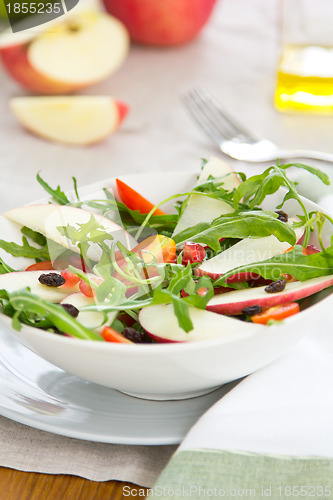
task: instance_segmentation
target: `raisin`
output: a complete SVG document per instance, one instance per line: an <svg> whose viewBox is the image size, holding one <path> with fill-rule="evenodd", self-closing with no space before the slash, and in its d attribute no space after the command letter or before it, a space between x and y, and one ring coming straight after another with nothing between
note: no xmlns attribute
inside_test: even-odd
<svg viewBox="0 0 333 500"><path fill-rule="evenodd" d="M259 305L254 305L246 307L242 310L242 314L244 314L248 316L252 316L256 314L258 314L262 312L262 307Z"/></svg>
<svg viewBox="0 0 333 500"><path fill-rule="evenodd" d="M61 304L61 305L72 317L77 318L79 314L79 311L74 305L65 303L66 304Z"/></svg>
<svg viewBox="0 0 333 500"><path fill-rule="evenodd" d="M41 284L51 287L58 287L64 284L66 280L65 279L61 274L53 273L48 273L46 274L41 274L38 279Z"/></svg>
<svg viewBox="0 0 333 500"><path fill-rule="evenodd" d="M139 332L133 328L131 327L126 327L123 332L124 337L131 341L135 343L150 343L153 341L152 340L149 335L145 332Z"/></svg>
<svg viewBox="0 0 333 500"><path fill-rule="evenodd" d="M285 289L286 285L286 281L285 279L281 279L274 282L267 286L266 286L264 290L268 293L282 292Z"/></svg>
<svg viewBox="0 0 333 500"><path fill-rule="evenodd" d="M278 210L274 212L278 214L278 215L277 219L283 222L288 222L288 215L282 210Z"/></svg>

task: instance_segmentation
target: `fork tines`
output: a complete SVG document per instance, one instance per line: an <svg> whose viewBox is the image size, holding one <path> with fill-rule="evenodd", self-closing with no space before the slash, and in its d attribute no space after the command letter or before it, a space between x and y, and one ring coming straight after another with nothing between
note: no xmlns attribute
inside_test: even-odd
<svg viewBox="0 0 333 500"><path fill-rule="evenodd" d="M220 145L223 141L230 141L239 142L256 140L252 136L249 131L239 124L224 111L221 104L203 87L196 87L182 97L182 100L191 115L201 128L216 142Z"/></svg>

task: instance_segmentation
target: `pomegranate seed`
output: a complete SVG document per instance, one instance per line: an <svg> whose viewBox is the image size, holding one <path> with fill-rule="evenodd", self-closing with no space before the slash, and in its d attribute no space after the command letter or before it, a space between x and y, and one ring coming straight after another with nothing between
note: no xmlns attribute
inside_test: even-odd
<svg viewBox="0 0 333 500"><path fill-rule="evenodd" d="M62 270L61 274L65 280L65 284L62 286L67 287L72 287L79 283L80 279L81 278L72 272L67 270L63 271Z"/></svg>
<svg viewBox="0 0 333 500"><path fill-rule="evenodd" d="M88 283L83 280L81 280L79 284L79 288L80 290L85 296L90 297L94 297L94 292L92 288Z"/></svg>
<svg viewBox="0 0 333 500"><path fill-rule="evenodd" d="M206 252L204 248L200 244L192 242L186 242L184 246L182 257L182 261L183 265L188 265L186 264L191 263L202 262L206 256Z"/></svg>

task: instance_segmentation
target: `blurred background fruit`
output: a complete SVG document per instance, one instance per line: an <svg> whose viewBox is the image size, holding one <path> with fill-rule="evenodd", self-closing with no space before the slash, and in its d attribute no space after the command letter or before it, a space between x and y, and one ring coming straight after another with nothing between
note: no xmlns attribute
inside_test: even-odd
<svg viewBox="0 0 333 500"><path fill-rule="evenodd" d="M40 96L36 97L28 96L12 98L9 103L12 110L18 120L27 130L44 139L69 145L84 146L100 142L115 132L127 114L128 107L125 103L120 102L109 96Z"/></svg>
<svg viewBox="0 0 333 500"><path fill-rule="evenodd" d="M95 10L67 14L65 18L61 18L49 28L32 29L13 34L10 28L0 36L0 57L6 69L13 78L24 87L35 92L43 94L62 94L71 93L104 80L118 69L123 63L127 56L129 48L129 37L126 29L120 21L106 13Z"/></svg>
<svg viewBox="0 0 333 500"><path fill-rule="evenodd" d="M207 22L213 10L216 0L103 0L107 12L121 20L125 25L129 31L132 40L140 43L169 46L188 42L196 36Z"/></svg>

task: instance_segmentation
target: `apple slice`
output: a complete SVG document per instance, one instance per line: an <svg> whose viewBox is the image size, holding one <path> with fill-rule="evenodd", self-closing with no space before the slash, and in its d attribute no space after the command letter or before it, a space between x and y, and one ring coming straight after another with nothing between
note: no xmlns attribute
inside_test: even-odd
<svg viewBox="0 0 333 500"><path fill-rule="evenodd" d="M27 88L38 93L51 94L66 94L103 80L118 69L127 56L129 48L129 37L126 29L120 21L105 13L93 10L68 14L64 20L61 19L50 26L46 26L44 31L30 30L26 36L14 37L4 33L0 38L0 56L5 67L14 79Z"/></svg>
<svg viewBox="0 0 333 500"><path fill-rule="evenodd" d="M136 240L119 225L104 217L79 208L68 206L64 206L53 204L40 204L36 205L29 205L9 210L3 214L7 218L42 234L49 239L77 253L81 253L78 245L73 245L65 235L60 234L58 227L70 225L78 228L78 225L88 223L92 216L97 223L100 230L105 231L112 235L116 241L120 241L125 246L130 249L137 245ZM89 258L98 261L101 255L101 250L97 244L91 244L88 251ZM52 259L58 257L51 255ZM50 247L50 254L53 249Z"/></svg>
<svg viewBox="0 0 333 500"><path fill-rule="evenodd" d="M234 210L230 205L222 200L218 200L207 196L192 194L189 198L186 208L181 216L173 234L177 234L189 227L202 222L210 222L216 218L223 214L232 213ZM209 176L217 177L221 177L225 176L225 180L223 186L224 189L231 191L239 186L240 182L239 178L230 165L217 157L212 157L205 166L199 177L196 186L206 181Z"/></svg>
<svg viewBox="0 0 333 500"><path fill-rule="evenodd" d="M139 321L141 325L153 339L159 342L184 342L199 341L224 338L236 335L249 335L258 332L258 326L251 323L241 322L233 318L216 314L209 311L190 307L190 315L194 329L188 333L179 327L177 318L174 313L173 305L152 305L142 309L139 314Z"/></svg>
<svg viewBox="0 0 333 500"><path fill-rule="evenodd" d="M292 282L288 283L282 292L270 293L265 292L265 286L240 290L236 290L226 294L216 295L208 302L207 309L214 312L231 315L240 314L244 308L254 305L261 305L263 308L270 307L289 302L293 302L309 296L333 285L333 275L329 275L308 280L301 282Z"/></svg>
<svg viewBox="0 0 333 500"><path fill-rule="evenodd" d="M73 293L64 297L60 303L63 304L69 304L75 306L79 310L79 314L77 319L81 324L87 328L92 329L96 331L101 333L104 327L105 319L105 314L95 311L81 311L82 308L89 305L96 304L96 299L88 297L79 292L76 293ZM117 315L117 311L115 311L107 314L107 324L111 324Z"/></svg>
<svg viewBox="0 0 333 500"><path fill-rule="evenodd" d="M52 272L60 275L60 271L18 271L0 275L0 290L4 289L10 293L16 291L29 287L32 293L39 296L41 298L54 303L58 303L70 292L74 292L78 291L78 285L71 287L52 287L41 284L38 280L41 274Z"/></svg>
<svg viewBox="0 0 333 500"><path fill-rule="evenodd" d="M127 105L107 96L58 96L46 97L17 97L10 100L9 105L18 120L26 129L40 137L48 140L65 144L81 146L89 145L104 140L116 130L124 118L128 110Z"/></svg>
<svg viewBox="0 0 333 500"><path fill-rule="evenodd" d="M274 235L258 238L245 238L212 258L202 263L197 270L197 275L204 275L206 274L215 279L224 274L237 267L263 261L271 258L276 255L281 254L290 248L289 242L280 242ZM234 276L230 276L227 280L228 283L247 280L253 277L253 273L240 273ZM296 242L298 242L302 239L304 232L304 227L295 228ZM290 217L288 224L299 220L294 217Z"/></svg>

